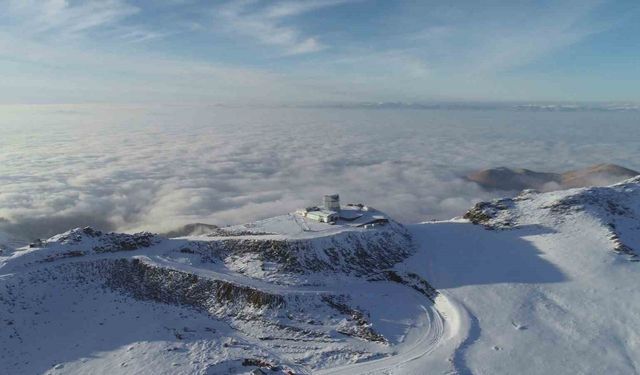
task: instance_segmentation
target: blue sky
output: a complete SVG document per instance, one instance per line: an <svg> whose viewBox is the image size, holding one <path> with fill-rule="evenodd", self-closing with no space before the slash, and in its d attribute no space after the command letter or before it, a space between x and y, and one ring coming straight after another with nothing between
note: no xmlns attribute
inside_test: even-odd
<svg viewBox="0 0 640 375"><path fill-rule="evenodd" d="M5 0L0 2L0 103L166 102L177 103L273 104L330 102L467 100L472 101L640 101L640 3L636 1L581 0L577 1L450 1L313 0L287 1L241 0L219 1L178 0L108 0L96 1L32 0Z"/></svg>

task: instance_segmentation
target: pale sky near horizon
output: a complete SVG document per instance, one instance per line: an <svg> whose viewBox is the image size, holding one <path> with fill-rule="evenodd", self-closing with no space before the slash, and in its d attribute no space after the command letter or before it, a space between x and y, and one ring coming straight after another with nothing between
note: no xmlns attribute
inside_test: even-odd
<svg viewBox="0 0 640 375"><path fill-rule="evenodd" d="M177 0L106 0L98 1L32 0L4 0L0 2L0 104L113 102L118 103L157 102L264 104L334 102L466 100L477 101L640 101L640 3L636 1L578 0L558 1L452 1L309 0L293 1L237 0L219 1Z"/></svg>

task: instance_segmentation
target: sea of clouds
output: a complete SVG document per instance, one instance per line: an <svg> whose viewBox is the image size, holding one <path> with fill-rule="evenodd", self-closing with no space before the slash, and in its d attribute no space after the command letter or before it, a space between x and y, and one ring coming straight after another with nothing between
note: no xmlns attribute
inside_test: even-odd
<svg viewBox="0 0 640 375"><path fill-rule="evenodd" d="M487 192L462 177L472 170L500 166L523 167L545 171L561 171L607 161L640 170L640 112L552 112L468 109L442 109L281 108L273 109L190 106L162 106L54 105L50 106L0 106L0 230L14 237L29 239L46 237L73 227L90 225L106 230L135 231L141 230L166 231L190 222L205 222L220 225L234 224L289 212L297 208L320 202L322 194L338 192L344 202L362 202L386 211L402 222L412 222L449 218L462 214L477 201L494 197L497 192Z"/></svg>

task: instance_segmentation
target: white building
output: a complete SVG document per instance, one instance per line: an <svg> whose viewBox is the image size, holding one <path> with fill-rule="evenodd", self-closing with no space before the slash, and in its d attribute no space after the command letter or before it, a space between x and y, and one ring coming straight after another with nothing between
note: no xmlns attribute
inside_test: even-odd
<svg viewBox="0 0 640 375"><path fill-rule="evenodd" d="M308 207L304 209L300 209L295 212L296 214L315 221L334 224L340 217L339 213L340 209L339 194L334 194L332 195L325 195L323 198L323 204L322 208L313 206L314 207Z"/></svg>
<svg viewBox="0 0 640 375"><path fill-rule="evenodd" d="M306 218L320 222L329 223L333 223L338 220L339 217L337 213L333 211L321 210L311 211L306 212Z"/></svg>

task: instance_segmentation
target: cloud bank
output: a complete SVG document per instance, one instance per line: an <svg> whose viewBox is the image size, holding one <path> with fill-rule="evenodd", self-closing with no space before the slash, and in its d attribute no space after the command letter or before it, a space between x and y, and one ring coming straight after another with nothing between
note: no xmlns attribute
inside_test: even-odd
<svg viewBox="0 0 640 375"><path fill-rule="evenodd" d="M404 223L460 215L475 202L493 196L461 177L470 170L496 166L528 167L543 170L564 170L607 161L639 169L637 112L535 112L460 110L265 109L189 107L39 106L4 107L0 111L0 230L27 239L47 236L76 226L91 225L108 230L135 231L142 230L165 231L189 222L206 222L219 225L239 223L292 211L299 207L318 202L322 194L339 192L344 201L364 202L386 211Z"/></svg>

